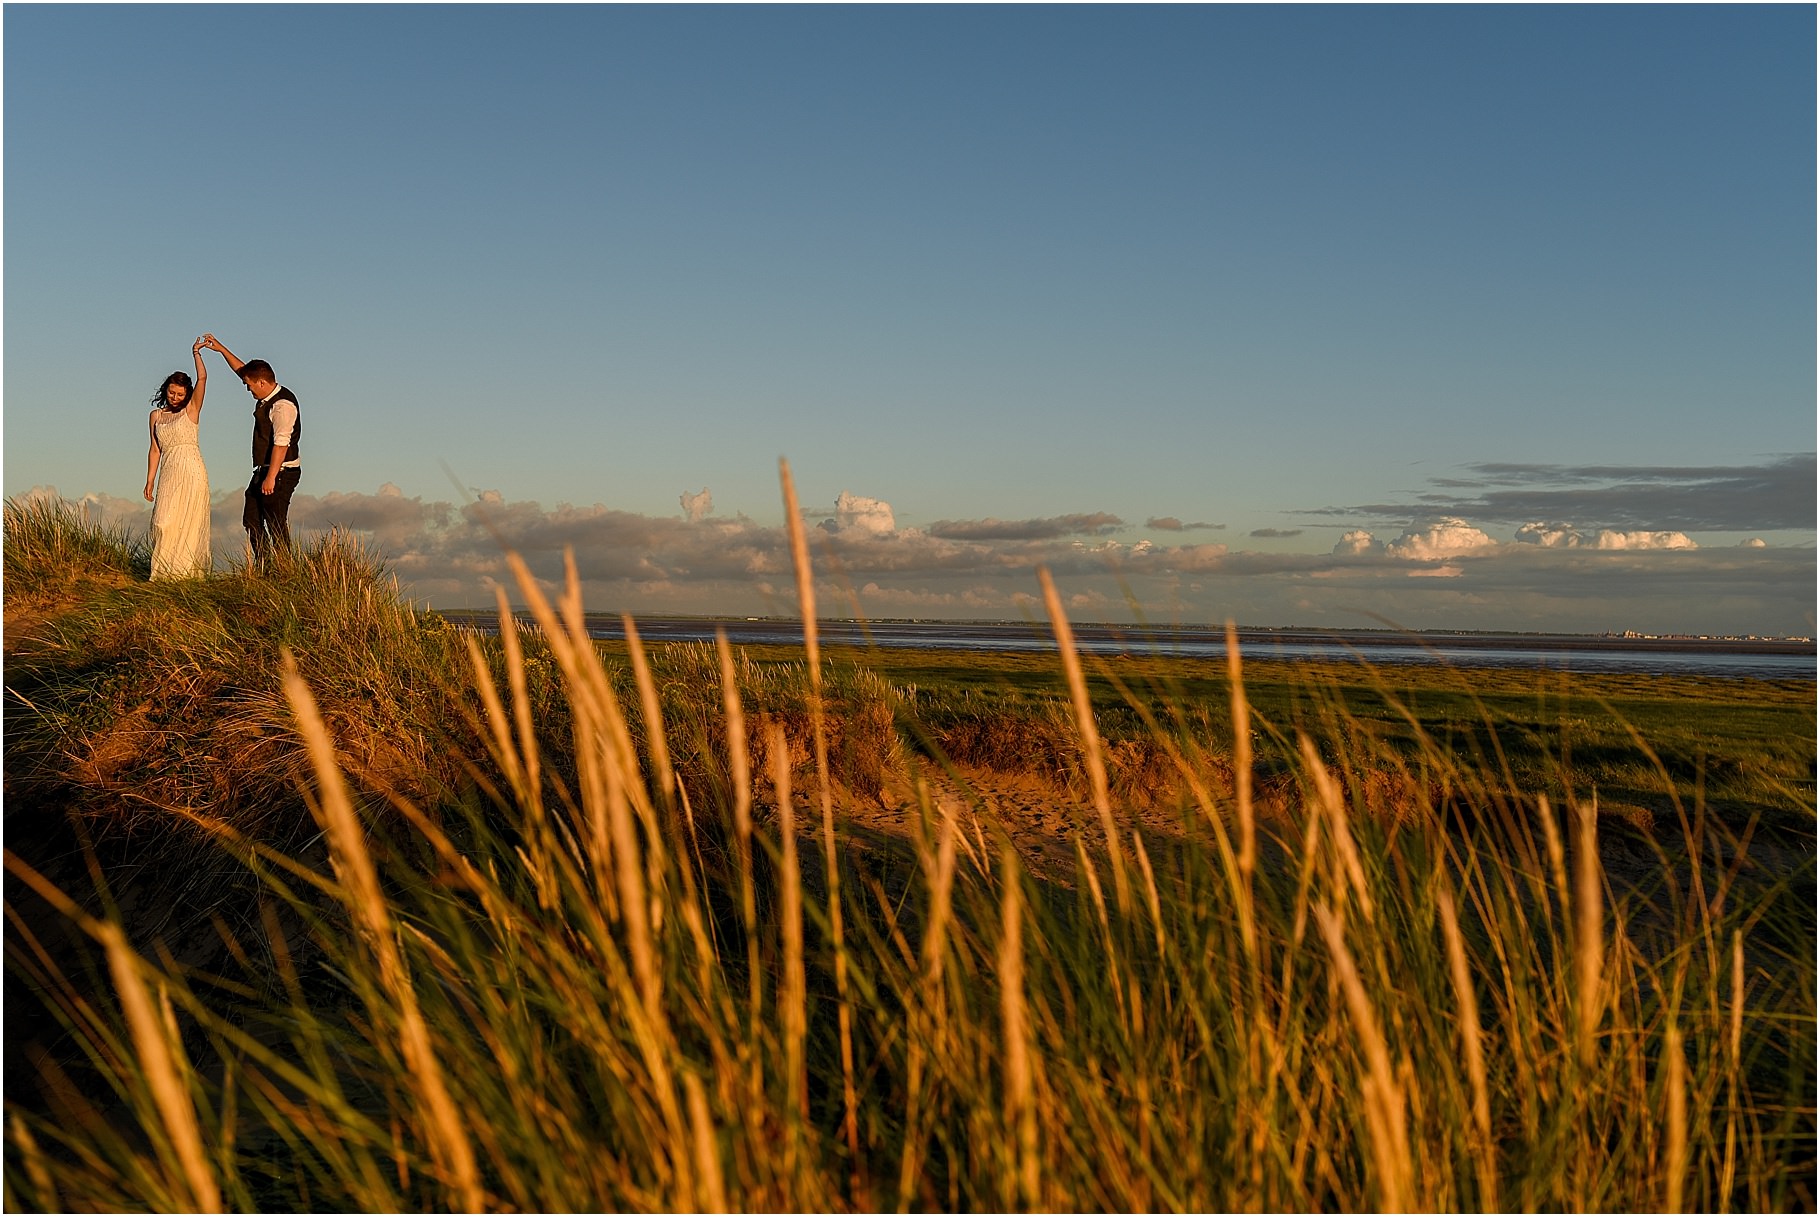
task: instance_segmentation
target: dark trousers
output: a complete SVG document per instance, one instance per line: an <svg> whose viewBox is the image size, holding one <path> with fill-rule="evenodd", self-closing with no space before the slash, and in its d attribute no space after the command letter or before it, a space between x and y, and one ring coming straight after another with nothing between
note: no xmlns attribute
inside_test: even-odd
<svg viewBox="0 0 1820 1217"><path fill-rule="evenodd" d="M291 545L288 516L291 500L300 479L301 468L280 468L273 492L269 495L261 493L266 471L261 468L255 470L246 492L243 524L248 532L255 560L264 562L275 549L289 549Z"/></svg>

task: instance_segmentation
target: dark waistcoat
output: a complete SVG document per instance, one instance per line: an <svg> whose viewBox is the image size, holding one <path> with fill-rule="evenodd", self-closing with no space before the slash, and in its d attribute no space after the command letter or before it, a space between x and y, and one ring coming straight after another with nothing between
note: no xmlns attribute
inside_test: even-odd
<svg viewBox="0 0 1820 1217"><path fill-rule="evenodd" d="M297 406L297 398L287 389L281 387L269 401L260 403L255 407L252 445L253 459L256 466L265 466L269 460L274 439L274 430L271 417L271 406L282 399ZM301 434L301 412L298 406L298 416L292 430L290 442L281 464L299 459Z"/></svg>

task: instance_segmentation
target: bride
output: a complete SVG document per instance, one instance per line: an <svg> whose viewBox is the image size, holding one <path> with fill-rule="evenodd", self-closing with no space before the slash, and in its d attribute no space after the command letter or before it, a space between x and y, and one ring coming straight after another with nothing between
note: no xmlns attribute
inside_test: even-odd
<svg viewBox="0 0 1820 1217"><path fill-rule="evenodd" d="M145 499L154 503L151 527L153 546L151 578L155 580L206 575L211 567L209 524L210 496L207 475L199 446L198 424L206 388L206 371L201 354L203 342L199 339L193 348L196 372L194 380L181 370L168 375L152 399L156 408L151 411L147 477L144 492Z"/></svg>

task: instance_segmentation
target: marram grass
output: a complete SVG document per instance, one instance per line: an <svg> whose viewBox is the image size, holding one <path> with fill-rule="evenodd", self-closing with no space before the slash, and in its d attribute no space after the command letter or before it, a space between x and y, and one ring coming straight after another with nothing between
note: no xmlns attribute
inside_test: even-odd
<svg viewBox="0 0 1820 1217"><path fill-rule="evenodd" d="M1789 794L1787 816L1808 823L1804 865L1770 876L1751 869L1749 832L1675 792L1650 879L1605 865L1618 831L1563 761L1548 790L1523 790L1505 766L1415 728L1392 749L1325 697L1304 717L1273 717L1249 701L1236 649L1227 662L1224 737L1204 732L1191 708L1132 703L1178 790L1175 830L1133 830L1086 684L1113 676L1063 649L1077 763L1087 795L1067 874L1040 874L983 805L955 799L932 734L907 731L889 685L818 661L760 670L724 644L608 664L588 638L574 578L554 604L518 569L537 627L472 638L398 603L371 562L340 541L303 552L293 585L231 572L176 592L124 583L108 593L169 623L151 642L122 638L104 608L48 610L8 653L7 793L73 804L98 853L122 822L155 843L155 816L183 822L186 857L237 871L238 916L218 915L219 961L188 963L101 895L64 891L82 871L7 851L9 986L39 1008L30 1044L9 1043L4 1202L10 1210L889 1210L1302 1211L1367 1210L1812 1211L1815 1191L1812 795ZM176 757L76 773L94 736L60 688L77 653L85 691L141 692L109 665L140 664L183 699L184 716L146 711L178 745L258 737L250 759L218 757L272 782L251 816ZM860 841L839 808L887 769L904 770L917 793L902 842ZM285 650L238 661L240 616L262 605ZM1254 741L1290 784L1253 788ZM1387 772L1403 778L1393 815L1371 801ZM8 505L8 611L22 590Z"/></svg>

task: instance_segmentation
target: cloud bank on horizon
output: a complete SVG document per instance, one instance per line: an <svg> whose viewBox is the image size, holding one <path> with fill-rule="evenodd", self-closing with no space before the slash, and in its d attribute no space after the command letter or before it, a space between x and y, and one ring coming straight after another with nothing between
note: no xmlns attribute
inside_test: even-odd
<svg viewBox="0 0 1820 1217"><path fill-rule="evenodd" d="M1237 621L1251 625L1355 625L1389 622L1406 627L1812 635L1816 565L1813 542L1770 545L1759 536L1702 546L1687 532L1785 531L1813 527L1814 456L1779 456L1754 469L1649 469L1479 465L1446 486L1478 495L1424 493L1412 505L1325 509L1307 515L1404 516L1408 526L1385 541L1364 527L1347 527L1327 553L1261 552L1212 543L1171 543L1172 534L1214 526L1152 516L1140 531L1112 513L1090 511L1023 520L939 520L925 527L900 526L890 502L843 490L830 507L804 508L827 613L840 616L1019 617L1037 615L1035 571L1046 566L1068 594L1071 613L1095 620ZM606 507L512 501L490 489L461 504L408 497L389 483L375 493L298 494L291 519L302 535L341 527L368 543L418 599L443 607L490 605L495 585L510 584L503 552L518 551L539 578L554 585L572 548L591 609L640 613L791 614L795 603L787 529L744 515L716 516L709 487L679 495L680 515L660 517ZM90 518L109 526L143 529L149 509L137 500L90 494L79 501ZM241 538L239 493L217 499L212 524L218 554L230 557ZM1468 511L1489 523L1521 521L1503 540L1455 511ZM1295 538L1301 529L1258 529L1252 537ZM48 486L27 497L56 496Z"/></svg>

